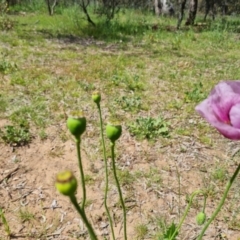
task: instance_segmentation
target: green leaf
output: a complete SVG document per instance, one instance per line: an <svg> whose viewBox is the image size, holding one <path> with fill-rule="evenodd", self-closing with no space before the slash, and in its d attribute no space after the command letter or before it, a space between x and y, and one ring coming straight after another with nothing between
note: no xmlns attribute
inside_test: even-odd
<svg viewBox="0 0 240 240"><path fill-rule="evenodd" d="M175 240L178 234L178 232L175 232L177 227L176 227L175 223L172 223L168 228L165 234L164 235L164 240L170 240L168 239Z"/></svg>

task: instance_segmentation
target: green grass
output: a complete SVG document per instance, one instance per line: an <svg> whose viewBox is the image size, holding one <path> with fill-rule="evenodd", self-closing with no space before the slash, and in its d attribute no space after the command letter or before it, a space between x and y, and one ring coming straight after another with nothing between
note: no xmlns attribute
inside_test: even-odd
<svg viewBox="0 0 240 240"><path fill-rule="evenodd" d="M27 220L27 222L33 220L35 217L36 216L27 209L20 209L19 212L19 217L22 222L26 222Z"/></svg>
<svg viewBox="0 0 240 240"><path fill-rule="evenodd" d="M212 175L213 180L215 181L224 182L227 178L228 173L226 168L221 166L221 167L218 166L217 168L213 170Z"/></svg>
<svg viewBox="0 0 240 240"><path fill-rule="evenodd" d="M0 207L0 217L2 224L4 227L5 232L8 237L12 236L11 235L11 232L8 222L5 217L5 215L2 209Z"/></svg>
<svg viewBox="0 0 240 240"><path fill-rule="evenodd" d="M117 173L118 178L121 185L122 186L129 187L134 183L135 179L134 175L128 170L118 170Z"/></svg>
<svg viewBox="0 0 240 240"><path fill-rule="evenodd" d="M140 239L145 239L143 238L147 235L148 231L148 227L147 226L143 224L140 224L135 227L135 231L137 236L137 239L142 240Z"/></svg>
<svg viewBox="0 0 240 240"><path fill-rule="evenodd" d="M158 188L160 188L162 184L162 178L160 172L160 170L156 168L151 167L148 171L137 171L134 173L135 179L142 179L145 183L146 181L146 187L149 188L153 187Z"/></svg>
<svg viewBox="0 0 240 240"><path fill-rule="evenodd" d="M206 91L205 93L203 89L203 85L200 81L199 83L195 83L192 90L185 92L185 102L190 103L188 102L193 102L198 103L206 98L207 96Z"/></svg>

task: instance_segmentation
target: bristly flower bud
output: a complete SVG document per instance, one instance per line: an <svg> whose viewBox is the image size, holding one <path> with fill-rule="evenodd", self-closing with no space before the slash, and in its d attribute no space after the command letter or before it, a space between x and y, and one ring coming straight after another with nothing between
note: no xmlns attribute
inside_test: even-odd
<svg viewBox="0 0 240 240"><path fill-rule="evenodd" d="M96 91L92 93L92 100L97 104L99 104L101 100L101 94L97 91Z"/></svg>
<svg viewBox="0 0 240 240"><path fill-rule="evenodd" d="M55 185L58 191L62 194L66 196L73 196L75 193L77 189L77 181L75 177L71 171L63 171L65 172L58 173L56 178L56 182Z"/></svg>
<svg viewBox="0 0 240 240"><path fill-rule="evenodd" d="M86 129L86 118L83 116L78 116L74 117L68 117L67 122L67 126L72 135L77 139L79 139L82 134L83 134Z"/></svg>
<svg viewBox="0 0 240 240"><path fill-rule="evenodd" d="M106 129L106 134L109 139L113 142L114 142L121 136L122 132L122 126L118 124L114 124L111 123L107 124Z"/></svg>
<svg viewBox="0 0 240 240"><path fill-rule="evenodd" d="M196 221L198 225L203 225L206 219L206 214L203 212L199 212L196 217Z"/></svg>

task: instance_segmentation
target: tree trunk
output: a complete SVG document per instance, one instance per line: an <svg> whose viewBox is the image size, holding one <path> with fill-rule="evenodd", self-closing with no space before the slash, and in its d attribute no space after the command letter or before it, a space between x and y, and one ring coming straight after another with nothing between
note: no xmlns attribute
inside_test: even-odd
<svg viewBox="0 0 240 240"><path fill-rule="evenodd" d="M206 19L210 11L211 11L212 15L212 18L214 21L215 17L215 8L214 3L215 5L215 0L205 0L206 5L205 8L205 12L204 21L206 21Z"/></svg>
<svg viewBox="0 0 240 240"><path fill-rule="evenodd" d="M79 4L83 11L86 17L88 22L94 26L96 26L96 25L92 20L88 12L87 8L90 2L90 0L86 0L88 1L86 2L83 0L81 0Z"/></svg>
<svg viewBox="0 0 240 240"><path fill-rule="evenodd" d="M53 16L54 12L54 9L56 5L58 0L53 0L53 2L52 2L49 0L47 0L48 11L50 16Z"/></svg>
<svg viewBox="0 0 240 240"><path fill-rule="evenodd" d="M198 4L198 0L190 0L189 13L188 19L186 21L185 25L194 25L194 22L196 17Z"/></svg>
<svg viewBox="0 0 240 240"><path fill-rule="evenodd" d="M184 12L186 3L187 0L178 0L179 8L178 18L177 29L179 29L182 21L183 19Z"/></svg>

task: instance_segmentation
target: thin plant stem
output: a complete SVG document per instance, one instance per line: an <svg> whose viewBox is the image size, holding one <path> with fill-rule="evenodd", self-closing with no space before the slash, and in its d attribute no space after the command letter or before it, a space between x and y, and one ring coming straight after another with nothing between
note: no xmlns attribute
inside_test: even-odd
<svg viewBox="0 0 240 240"><path fill-rule="evenodd" d="M86 194L86 190L85 181L83 168L82 164L81 155L80 147L81 143L81 139L79 138L80 139L76 139L76 143L77 153L79 168L80 170L82 190L83 194L82 199L82 209L85 213Z"/></svg>
<svg viewBox="0 0 240 240"><path fill-rule="evenodd" d="M104 159L105 169L105 184L104 199L104 203L105 209L107 213L109 221L112 234L112 236L113 240L115 240L115 235L113 225L112 219L107 205L108 189L108 169L107 162L106 151L105 142L103 134L103 124L101 110L100 105L101 104L97 103L97 107L99 112L100 124L101 137L103 150Z"/></svg>
<svg viewBox="0 0 240 240"><path fill-rule="evenodd" d="M75 195L71 195L73 196L70 196L70 199L75 208L80 215L84 223L88 230L91 240L97 240L97 237L93 229L91 224L90 223L87 218L84 210L82 209L81 208L78 203L76 198Z"/></svg>
<svg viewBox="0 0 240 240"><path fill-rule="evenodd" d="M233 175L229 180L226 185L226 189L225 190L222 198L217 208L214 212L211 217L207 222L201 232L197 239L197 240L201 240L205 232L211 223L215 218L220 211L227 197L227 195L232 185L238 174L240 170L240 164L239 164Z"/></svg>
<svg viewBox="0 0 240 240"><path fill-rule="evenodd" d="M168 240L174 240L179 230L180 230L183 223L187 215L192 204L193 198L197 195L203 192L199 190L194 192L191 195L188 205L182 218L178 226L175 230L170 239Z"/></svg>
<svg viewBox="0 0 240 240"><path fill-rule="evenodd" d="M10 228L4 214L3 210L0 208L0 219L1 219L5 229L6 234L7 234L10 238L11 234Z"/></svg>
<svg viewBox="0 0 240 240"><path fill-rule="evenodd" d="M111 152L112 162L113 172L115 180L119 195L122 208L123 212L123 216L124 230L124 240L127 240L127 234L126 217L126 209L122 195L122 193L119 182L117 176L115 161L114 151L115 143L113 142L111 142Z"/></svg>

